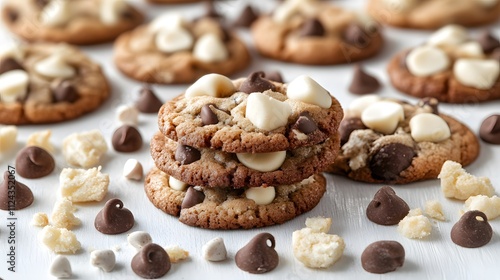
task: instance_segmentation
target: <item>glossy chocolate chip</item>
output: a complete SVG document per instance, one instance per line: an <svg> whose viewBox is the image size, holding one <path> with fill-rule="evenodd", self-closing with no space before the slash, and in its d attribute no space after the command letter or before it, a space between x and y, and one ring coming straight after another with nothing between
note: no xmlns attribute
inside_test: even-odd
<svg viewBox="0 0 500 280"><path fill-rule="evenodd" d="M175 157L176 161L180 162L182 165L189 164L198 160L202 157L200 151L190 146L179 144L178 145L175 153Z"/></svg>
<svg viewBox="0 0 500 280"><path fill-rule="evenodd" d="M361 119L357 117L349 117L351 118L346 118L342 120L339 127L339 131L341 138L341 145L343 145L349 141L349 138L352 132L359 129L365 129L367 128L363 123Z"/></svg>
<svg viewBox="0 0 500 280"><path fill-rule="evenodd" d="M134 272L139 276L146 279L154 279L159 278L163 276L170 270L171 266L170 258L165 250L160 246L154 243L149 243L142 248L133 258L131 262L131 267Z"/></svg>
<svg viewBox="0 0 500 280"><path fill-rule="evenodd" d="M142 137L139 131L135 127L127 125L123 125L116 130L115 131L112 137L112 145L115 150L119 152L133 152L139 150L142 146L143 142Z"/></svg>
<svg viewBox="0 0 500 280"><path fill-rule="evenodd" d="M253 238L250 242L238 251L235 257L236 265L242 270L254 274L262 274L273 270L279 263L279 258L278 254L275 250L275 241L274 236L269 233L260 233ZM272 243L269 246L268 242Z"/></svg>
<svg viewBox="0 0 500 280"><path fill-rule="evenodd" d="M417 106L424 108L424 107L428 107L430 108L432 113L438 115L439 113L438 107L439 103L439 102L436 98L430 97L427 97L420 99L419 102L418 101Z"/></svg>
<svg viewBox="0 0 500 280"><path fill-rule="evenodd" d="M187 190L184 198L181 205L181 209L188 208L190 208L204 201L205 197L204 193L200 191L198 191L193 187L189 187Z"/></svg>
<svg viewBox="0 0 500 280"><path fill-rule="evenodd" d="M238 27L243 27L247 28L250 27L253 22L258 18L258 14L255 11L250 5L246 5L237 19L235 20L234 25Z"/></svg>
<svg viewBox="0 0 500 280"><path fill-rule="evenodd" d="M53 91L53 94L54 102L67 102L72 103L76 101L77 100L79 96L77 91L73 84L69 81L61 81L63 82L59 83Z"/></svg>
<svg viewBox="0 0 500 280"><path fill-rule="evenodd" d="M205 104L201 109L200 115L202 122L203 125L208 125L217 124L219 121L217 115L212 111L211 107L215 107L214 106L213 104Z"/></svg>
<svg viewBox="0 0 500 280"><path fill-rule="evenodd" d="M488 143L495 144L500 144L500 116L499 114L495 114L488 117L483 121L480 127L479 134L480 138L484 141Z"/></svg>
<svg viewBox="0 0 500 280"><path fill-rule="evenodd" d="M305 134L309 134L317 130L318 128L317 124L314 121L310 115L309 112L305 111L300 113L299 117L296 122L296 126L299 131Z"/></svg>
<svg viewBox="0 0 500 280"><path fill-rule="evenodd" d="M265 73L264 77L269 80L281 83L285 82L284 81L280 72L278 71L265 71Z"/></svg>
<svg viewBox="0 0 500 280"><path fill-rule="evenodd" d="M372 157L369 164L373 179L375 179L387 181L391 181L397 179L402 171L406 169L411 165L413 158L416 154L414 150L410 147L399 143L392 143L384 146L377 151Z"/></svg>
<svg viewBox="0 0 500 280"><path fill-rule="evenodd" d="M403 266L405 259L405 251L403 247L399 242L395 241L378 241L369 245L363 252L361 256L361 260L362 266L366 271L373 273L381 274L389 272L394 271L399 267Z"/></svg>
<svg viewBox="0 0 500 280"><path fill-rule="evenodd" d="M32 191L25 184L21 183L16 180L15 173L11 174L9 171L5 171L3 178L4 179L2 183L0 183L0 210L19 210L27 207L31 205L34 201L34 197Z"/></svg>
<svg viewBox="0 0 500 280"><path fill-rule="evenodd" d="M368 44L370 39L369 38L365 33L364 31L359 25L355 24L351 24L344 30L343 37L344 39L347 43L359 48L364 47Z"/></svg>
<svg viewBox="0 0 500 280"><path fill-rule="evenodd" d="M382 225L393 225L397 224L408 214L410 209L408 205L404 200L397 196L394 190L390 187L384 186L377 191L372 200L369 204L366 210L366 214L369 220L377 224Z"/></svg>
<svg viewBox="0 0 500 280"><path fill-rule="evenodd" d="M141 88L139 97L135 104L136 107L140 112L145 113L158 113L159 110L163 104L158 98L155 94L153 90L150 86L146 84Z"/></svg>
<svg viewBox="0 0 500 280"><path fill-rule="evenodd" d="M380 84L378 80L373 76L369 74L362 68L360 64L356 64L354 68L353 78L350 85L348 89L351 93L358 94L367 94L375 92L380 88Z"/></svg>
<svg viewBox="0 0 500 280"><path fill-rule="evenodd" d="M97 215L95 219L94 225L97 230L102 233L107 234L117 234L125 232L132 228L135 222L133 214L127 209L123 207L123 202L119 199L115 198L107 201L105 205L101 211Z"/></svg>
<svg viewBox="0 0 500 280"><path fill-rule="evenodd" d="M49 174L54 170L55 166L55 162L53 157L47 151L42 148L35 146L24 147L17 155L16 160L16 170L19 175L25 178L31 178L29 179L39 178L43 177Z"/></svg>
<svg viewBox="0 0 500 280"><path fill-rule="evenodd" d="M267 79L264 78L264 72L260 71L256 72L254 72L250 74L247 78L240 86L239 90L248 94L255 92L264 92L267 90L275 90L275 86Z"/></svg>
<svg viewBox="0 0 500 280"><path fill-rule="evenodd" d="M18 63L14 58L8 57L0 60L0 75L6 72L14 70L24 70L23 66Z"/></svg>
<svg viewBox="0 0 500 280"><path fill-rule="evenodd" d="M486 215L480 211L475 210L465 212L458 222L452 227L451 234L451 238L454 243L460 246L468 248L475 248L483 246L487 244L491 240L493 232L492 228L488 222Z"/></svg>
<svg viewBox="0 0 500 280"><path fill-rule="evenodd" d="M306 20L299 31L299 37L320 37L324 35L325 34L325 30L322 24L318 19L314 18L309 18L311 19Z"/></svg>
<svg viewBox="0 0 500 280"><path fill-rule="evenodd" d="M485 54L486 53L490 53L495 49L500 47L500 41L495 37L493 35L489 30L484 30L479 36L477 40L478 42L481 46Z"/></svg>

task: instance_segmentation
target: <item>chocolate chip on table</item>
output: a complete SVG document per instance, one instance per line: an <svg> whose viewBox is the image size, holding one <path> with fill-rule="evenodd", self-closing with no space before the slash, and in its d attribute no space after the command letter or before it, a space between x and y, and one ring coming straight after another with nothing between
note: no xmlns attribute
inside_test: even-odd
<svg viewBox="0 0 500 280"><path fill-rule="evenodd" d="M388 186L384 186L377 191L372 200L367 207L366 212L367 218L371 221L377 224L382 225L393 225L397 224L408 214L410 209L408 205L404 200L397 196L395 192L392 188Z"/></svg>
<svg viewBox="0 0 500 280"><path fill-rule="evenodd" d="M260 233L253 238L250 242L238 251L235 257L236 265L242 270L254 274L262 274L273 270L279 263L279 258L278 254L275 250L275 241L274 236L269 233ZM268 240L272 244L268 245Z"/></svg>
<svg viewBox="0 0 500 280"><path fill-rule="evenodd" d="M438 107L439 103L439 102L436 98L430 97L425 97L421 99L420 99L416 106L422 107L422 108L427 106L431 108L432 110L431 112L434 114L438 115L439 113Z"/></svg>
<svg viewBox="0 0 500 280"><path fill-rule="evenodd" d="M116 130L113 134L112 139L112 145L115 150L119 152L133 152L139 150L142 146L143 142L142 137L139 131L135 127L127 125L123 125Z"/></svg>
<svg viewBox="0 0 500 280"><path fill-rule="evenodd" d="M135 106L140 112L145 113L158 113L158 112L163 104L158 98L155 94L153 90L150 85L146 84L141 88L139 97L135 104Z"/></svg>
<svg viewBox="0 0 500 280"><path fill-rule="evenodd" d="M310 115L309 112L305 111L301 112L295 124L298 130L303 133L305 134L309 134L317 130L318 128L317 124L314 121Z"/></svg>
<svg viewBox="0 0 500 280"><path fill-rule="evenodd" d="M360 64L356 64L354 68L354 72L352 80L350 85L348 89L351 93L358 94L367 94L375 92L380 88L380 82L373 76L364 71Z"/></svg>
<svg viewBox="0 0 500 280"><path fill-rule="evenodd" d="M485 54L486 53L490 53L494 51L495 49L500 47L500 41L495 37L493 35L490 31L491 30L483 30L485 31L481 32L477 40L477 41L481 46Z"/></svg>
<svg viewBox="0 0 500 280"><path fill-rule="evenodd" d="M403 246L399 242L395 241L387 241L378 241L371 244L364 250L361 256L361 260L362 266L366 271L373 273L381 274L393 271L399 267L403 266L405 259L405 251Z"/></svg>
<svg viewBox="0 0 500 280"><path fill-rule="evenodd" d="M200 159L201 155L200 151L190 146L179 144L178 145L175 154L175 160L179 162L183 165L192 163Z"/></svg>
<svg viewBox="0 0 500 280"><path fill-rule="evenodd" d="M127 209L123 207L123 202L119 199L115 198L107 201L105 205L101 211L97 215L95 219L94 224L95 228L100 232L106 234L117 234L125 232L132 228L135 222L133 214Z"/></svg>
<svg viewBox="0 0 500 280"><path fill-rule="evenodd" d="M58 84L54 90L53 89L53 94L54 102L67 102L71 103L75 102L78 98L79 96L77 91L73 84L69 81L65 80Z"/></svg>
<svg viewBox="0 0 500 280"><path fill-rule="evenodd" d="M34 201L34 197L32 192L29 187L24 184L19 182L15 177L15 175L10 173L9 171L5 171L3 176L4 180L0 185L0 193L3 195L0 195L0 210L19 210L27 207L31 205ZM11 200L12 196L9 197L9 191L15 192L14 200ZM14 184L14 189L12 188L12 184Z"/></svg>
<svg viewBox="0 0 500 280"><path fill-rule="evenodd" d="M276 82L283 83L284 81L280 72L278 71L265 71L264 79L265 77L268 80L274 81Z"/></svg>
<svg viewBox="0 0 500 280"><path fill-rule="evenodd" d="M411 165L413 158L416 154L414 150L410 147L403 144L397 143L392 143L384 146L379 149L372 157L369 163L370 171L371 169L372 177L375 179L386 181L392 181L398 178L400 173L406 169Z"/></svg>
<svg viewBox="0 0 500 280"><path fill-rule="evenodd" d="M54 170L55 166L55 162L53 157L47 151L42 148L35 146L29 146L24 148L17 154L16 161L16 169L18 174L23 177L31 179L44 177L49 174Z"/></svg>
<svg viewBox="0 0 500 280"><path fill-rule="evenodd" d="M24 70L23 66L17 62L18 61L13 58L9 57L7 57L0 60L0 75L6 72L14 70Z"/></svg>
<svg viewBox="0 0 500 280"><path fill-rule="evenodd" d="M171 266L170 258L165 250L160 246L154 243L150 243L146 245L132 258L131 265L132 270L139 276L143 278L150 279L154 279L159 278L163 276L170 270Z"/></svg>
<svg viewBox="0 0 500 280"><path fill-rule="evenodd" d="M321 22L316 18L310 18L305 21L301 28L299 32L299 37L319 37L324 36L325 32L325 30Z"/></svg>
<svg viewBox="0 0 500 280"><path fill-rule="evenodd" d="M351 118L346 118L342 120L339 126L339 131L341 139L341 145L343 145L349 141L349 138L352 132L359 129L365 129L367 128L363 123L361 119L357 117L349 117Z"/></svg>
<svg viewBox="0 0 500 280"><path fill-rule="evenodd" d="M201 109L200 115L202 122L203 125L208 125L217 124L219 121L217 115L212 111L211 107L215 107L215 105L213 104L205 104Z"/></svg>
<svg viewBox="0 0 500 280"><path fill-rule="evenodd" d="M234 26L241 27L249 28L254 21L258 18L258 15L252 7L251 5L246 5L239 16L234 22Z"/></svg>
<svg viewBox="0 0 500 280"><path fill-rule="evenodd" d="M204 193L200 191L198 191L193 187L189 187L187 190L184 198L181 205L181 209L190 208L204 201L205 197Z"/></svg>
<svg viewBox="0 0 500 280"><path fill-rule="evenodd" d="M451 234L451 238L454 243L460 246L468 248L474 248L481 247L487 244L491 240L493 232L492 228L488 222L486 215L480 211L474 210L465 212L458 222L452 227Z"/></svg>
<svg viewBox="0 0 500 280"><path fill-rule="evenodd" d="M267 79L264 78L264 72L260 71L256 72L254 72L250 74L247 78L240 86L239 91L244 92L248 94L255 92L264 92L267 90L275 90L275 86Z"/></svg>
<svg viewBox="0 0 500 280"><path fill-rule="evenodd" d="M486 118L482 123L480 127L479 134L480 138L484 141L488 143L495 144L500 144L500 114L495 114Z"/></svg>
<svg viewBox="0 0 500 280"><path fill-rule="evenodd" d="M363 29L358 25L353 23L354 24L351 24L344 30L343 37L346 42L356 47L360 48L364 47L369 43L370 39L365 33Z"/></svg>

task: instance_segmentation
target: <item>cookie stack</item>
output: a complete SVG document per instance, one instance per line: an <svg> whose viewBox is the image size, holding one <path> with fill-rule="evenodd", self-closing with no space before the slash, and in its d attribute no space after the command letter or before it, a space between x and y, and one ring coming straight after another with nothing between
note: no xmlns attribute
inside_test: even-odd
<svg viewBox="0 0 500 280"><path fill-rule="evenodd" d="M338 128L343 116L343 111L338 101L316 82L307 76L300 76L288 84L267 80L263 72L255 72L247 78L232 80L218 74L205 75L188 88L185 93L164 104L159 113L159 131L151 141L151 153L156 165L147 176L145 186L146 195L156 207L171 215L178 216L181 222L193 226L214 229L229 229L263 227L282 223L310 210L318 204L326 189L326 179L320 174L336 158L340 144Z"/></svg>

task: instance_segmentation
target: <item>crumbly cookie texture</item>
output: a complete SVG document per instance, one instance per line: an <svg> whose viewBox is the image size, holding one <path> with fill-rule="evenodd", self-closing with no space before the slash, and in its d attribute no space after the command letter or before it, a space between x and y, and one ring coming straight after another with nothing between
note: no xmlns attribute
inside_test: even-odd
<svg viewBox="0 0 500 280"><path fill-rule="evenodd" d="M98 165L102 157L107 151L107 145L102 133L98 130L92 130L90 131L78 132L68 135L63 141L62 152L67 162L72 165L87 168Z"/></svg>
<svg viewBox="0 0 500 280"><path fill-rule="evenodd" d="M165 246L165 250L169 256L170 260L172 263L176 263L184 260L188 258L189 258L189 252L183 249L178 245L171 245L166 247Z"/></svg>
<svg viewBox="0 0 500 280"><path fill-rule="evenodd" d="M465 202L465 211L469 211L476 210L483 212L490 221L500 216L500 197L495 195L491 197L484 195L475 195L477 196L472 196L468 198Z"/></svg>
<svg viewBox="0 0 500 280"><path fill-rule="evenodd" d="M76 212L76 208L71 201L64 197L60 199L55 203L50 219L50 222L52 226L59 228L63 228L70 229L74 226L80 225L81 221L76 217L74 215L75 210Z"/></svg>
<svg viewBox="0 0 500 280"><path fill-rule="evenodd" d="M77 202L100 201L104 198L108 191L109 179L109 175L101 172L100 173L101 167L92 168L87 170L81 169L64 168L61 172L59 180L60 181L59 192L61 196L72 202Z"/></svg>
<svg viewBox="0 0 500 280"><path fill-rule="evenodd" d="M461 200L466 200L472 196L483 195L490 197L494 194L494 189L489 178L485 177L477 177L468 173L463 169L461 164L448 159L442 166L438 177L441 181L441 189L445 197Z"/></svg>
<svg viewBox="0 0 500 280"><path fill-rule="evenodd" d="M276 195L273 201L266 205L258 205L252 200L245 197L244 189L236 190L229 188L216 188L196 187L193 191L203 194L200 199L181 209L181 205L185 205L185 201L194 199L186 199L189 191L180 191L169 187L169 176L154 167L147 176L145 182L145 192L149 199L156 207L170 215L179 216L179 220L188 225L213 229L235 229L242 228L246 229L281 224L315 207L319 202L326 190L326 179L321 175L315 175L298 183L284 186L275 186Z"/></svg>
<svg viewBox="0 0 500 280"><path fill-rule="evenodd" d="M441 203L439 201L435 200L430 200L425 203L425 209L424 207L425 214L431 218L441 221L445 221L447 219L446 218L443 212Z"/></svg>
<svg viewBox="0 0 500 280"><path fill-rule="evenodd" d="M73 254L80 250L81 246L80 242L77 239L75 234L65 228L57 228L50 225L47 225L39 232L38 237L41 242L45 245L52 251L56 253L64 253Z"/></svg>
<svg viewBox="0 0 500 280"><path fill-rule="evenodd" d="M408 238L413 239L421 239L426 237L430 235L432 230L432 225L429 219L423 215L421 209L417 208L418 209L412 209L408 215L404 219L399 222L397 229L399 233Z"/></svg>

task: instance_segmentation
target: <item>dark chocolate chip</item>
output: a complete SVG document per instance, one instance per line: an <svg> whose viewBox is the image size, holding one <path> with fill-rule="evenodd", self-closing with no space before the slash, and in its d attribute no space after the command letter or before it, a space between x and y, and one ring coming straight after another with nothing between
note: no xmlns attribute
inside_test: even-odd
<svg viewBox="0 0 500 280"><path fill-rule="evenodd" d="M486 53L490 53L494 51L495 49L500 47L500 41L495 37L493 35L489 30L484 30L479 36L477 40L478 42L481 46L485 54Z"/></svg>
<svg viewBox="0 0 500 280"><path fill-rule="evenodd" d="M200 151L190 146L179 144L178 145L175 154L175 159L183 165L192 163L200 159L201 155Z"/></svg>
<svg viewBox="0 0 500 280"><path fill-rule="evenodd" d="M133 152L139 150L142 146L143 142L142 137L139 131L135 127L127 125L124 125L116 129L112 137L112 144L114 149L119 152Z"/></svg>
<svg viewBox="0 0 500 280"><path fill-rule="evenodd" d="M265 71L264 79L265 78L269 80L281 83L285 82L284 81L280 72L278 71Z"/></svg>
<svg viewBox="0 0 500 280"><path fill-rule="evenodd" d="M7 8L6 12L8 20L13 23L17 21L19 17L19 13L15 10L11 8Z"/></svg>
<svg viewBox="0 0 500 280"><path fill-rule="evenodd" d="M309 18L311 19L306 20L302 26L299 32L299 37L320 37L324 35L325 34L325 30L322 24L318 19L314 18Z"/></svg>
<svg viewBox="0 0 500 280"><path fill-rule="evenodd" d="M53 94L54 102L65 102L72 103L78 100L79 95L76 89L70 81L65 80L58 84L56 88L53 90Z"/></svg>
<svg viewBox="0 0 500 280"><path fill-rule="evenodd" d="M408 214L410 209L408 205L404 200L397 196L395 192L392 188L388 186L384 186L377 191L372 200L367 207L366 214L369 220L377 224L382 225L393 225L397 224Z"/></svg>
<svg viewBox="0 0 500 280"><path fill-rule="evenodd" d="M159 110L163 104L158 98L155 94L153 90L150 85L145 84L140 91L140 95L138 99L135 104L136 107L140 112L145 113L158 113Z"/></svg>
<svg viewBox="0 0 500 280"><path fill-rule="evenodd" d="M216 1L212 0L207 0L206 3L206 10L205 17L213 18L218 19L222 19L223 17L224 16L220 14L215 7L214 2Z"/></svg>
<svg viewBox="0 0 500 280"><path fill-rule="evenodd" d="M14 58L8 57L3 59L0 62L0 75L6 72L14 70L24 70L23 66L18 63Z"/></svg>
<svg viewBox="0 0 500 280"><path fill-rule="evenodd" d="M299 117L296 122L296 126L299 131L305 134L309 134L317 130L318 129L317 125L312 118L309 113L310 112L305 111L300 113Z"/></svg>
<svg viewBox="0 0 500 280"><path fill-rule="evenodd" d="M357 117L350 117L352 118L347 118L342 120L339 127L339 131L341 138L341 145L343 145L349 141L349 138L352 132L359 129L365 129L367 128L363 123L361 119Z"/></svg>
<svg viewBox="0 0 500 280"><path fill-rule="evenodd" d="M484 141L488 143L495 144L500 144L500 116L499 114L495 114L488 117L483 121L480 127L479 134L480 138Z"/></svg>
<svg viewBox="0 0 500 280"><path fill-rule="evenodd" d="M424 108L425 107L430 107L432 113L438 115L439 113L438 107L439 103L439 102L436 98L430 97L425 97L421 99L418 101L417 106Z"/></svg>
<svg viewBox="0 0 500 280"><path fill-rule="evenodd" d="M275 90L275 86L267 79L264 78L264 72L260 71L256 72L254 72L250 74L247 78L240 86L239 90L248 94L255 92L264 92L267 90Z"/></svg>
<svg viewBox="0 0 500 280"><path fill-rule="evenodd" d="M201 109L200 115L202 122L203 125L208 125L217 124L219 121L217 115L212 111L211 107L214 107L214 104L205 104Z"/></svg>
<svg viewBox="0 0 500 280"><path fill-rule="evenodd" d="M132 213L127 209L123 207L123 202L119 199L115 198L107 201L105 205L101 211L97 215L95 219L94 225L97 230L102 233L107 234L117 234L125 232L132 228L134 224L134 217Z"/></svg>
<svg viewBox="0 0 500 280"><path fill-rule="evenodd" d="M34 197L32 192L29 187L22 183L16 180L15 173L10 173L9 171L5 171L3 176L4 180L0 185L0 210L19 210L27 207L31 205L34 201ZM14 194L13 196L10 194Z"/></svg>
<svg viewBox="0 0 500 280"><path fill-rule="evenodd" d="M492 228L488 222L486 215L480 211L474 210L465 212L458 222L452 227L451 234L451 238L454 243L460 246L468 248L475 248L483 246L487 244L491 240L492 236ZM478 221L478 218L483 219Z"/></svg>
<svg viewBox="0 0 500 280"><path fill-rule="evenodd" d="M415 152L411 147L398 143L392 143L384 146L377 151L372 157L369 164L372 175L372 178L387 181L391 181L397 179L402 171L406 169L411 165L413 157L417 154Z"/></svg>
<svg viewBox="0 0 500 280"><path fill-rule="evenodd" d="M356 64L354 68L354 72L352 80L350 85L348 89L351 93L358 94L365 94L372 93L376 91L380 88L380 84L378 80L373 76L364 71L360 64Z"/></svg>
<svg viewBox="0 0 500 280"><path fill-rule="evenodd" d="M204 201L205 197L204 193L200 191L198 191L193 187L189 187L187 190L184 198L181 205L181 209L190 208Z"/></svg>
<svg viewBox="0 0 500 280"><path fill-rule="evenodd" d="M364 47L369 43L370 39L365 33L364 31L359 25L355 24L350 24L344 31L343 36L344 40L349 44L359 48Z"/></svg>
<svg viewBox="0 0 500 280"><path fill-rule="evenodd" d="M22 149L18 154L16 158L16 169L18 174L23 177L31 179L43 177L49 174L54 170L55 166L55 162L53 157L47 151L42 148L35 146L29 146Z"/></svg>
<svg viewBox="0 0 500 280"><path fill-rule="evenodd" d="M131 262L131 267L134 272L139 276L146 279L154 279L159 278L163 276L170 270L171 266L171 262L169 256L165 250L160 246L154 243L150 243L141 248L141 249L133 258Z"/></svg>
<svg viewBox="0 0 500 280"><path fill-rule="evenodd" d="M362 267L368 272L374 273L381 274L389 272L394 271L399 267L403 266L405 258L405 251L403 247L399 242L395 241L378 241L369 245L362 253L361 258Z"/></svg>
<svg viewBox="0 0 500 280"><path fill-rule="evenodd" d="M242 270L254 274L262 274L273 270L279 263L279 258L278 254L275 250L275 241L274 236L269 233L260 233L253 238L250 242L238 251L235 257L236 265ZM270 240L271 246L267 245Z"/></svg>
<svg viewBox="0 0 500 280"><path fill-rule="evenodd" d="M247 28L251 26L251 25L258 17L258 15L250 5L246 5L237 19L235 20L234 25L238 27L243 27Z"/></svg>

